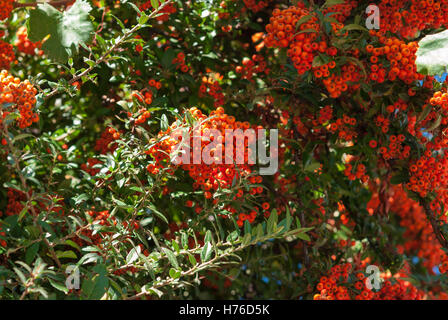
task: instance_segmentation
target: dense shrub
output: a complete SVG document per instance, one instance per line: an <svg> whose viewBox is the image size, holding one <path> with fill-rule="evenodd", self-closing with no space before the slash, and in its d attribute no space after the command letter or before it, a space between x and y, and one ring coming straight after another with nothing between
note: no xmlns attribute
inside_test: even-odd
<svg viewBox="0 0 448 320"><path fill-rule="evenodd" d="M445 208L448 198L448 171L445 150L448 146L448 84L436 76L445 74L448 16L446 1L379 1L380 28L368 30L366 25L368 1L198 0L133 1L59 0L44 4L0 0L0 209L0 297L4 299L257 299L442 299L447 298L448 244ZM250 145L264 140L272 161L279 161L275 173L266 175L264 163L249 161L254 152ZM252 130L257 135L239 142L232 154L222 153L234 140L227 140L226 130ZM187 162L198 152L207 153L213 161ZM179 149L181 136L197 143L190 149ZM381 276L379 287L370 287Z"/></svg>

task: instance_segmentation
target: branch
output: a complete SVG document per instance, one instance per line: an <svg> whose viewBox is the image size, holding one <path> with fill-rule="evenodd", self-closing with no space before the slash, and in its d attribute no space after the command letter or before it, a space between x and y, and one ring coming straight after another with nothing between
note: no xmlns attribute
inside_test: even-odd
<svg viewBox="0 0 448 320"><path fill-rule="evenodd" d="M57 1L42 2L24 3L14 2L13 6L15 7L13 8L30 7L36 7L40 4L46 3L54 7L59 7L67 5L70 5L75 0L55 0Z"/></svg>
<svg viewBox="0 0 448 320"><path fill-rule="evenodd" d="M434 213L431 209L428 201L424 200L425 199L420 199L420 203L421 203L423 207L427 217L433 229L435 235L438 241L441 245L443 248L448 249L448 241L442 231Z"/></svg>
<svg viewBox="0 0 448 320"><path fill-rule="evenodd" d="M309 269L310 265L310 261L308 247L308 246L305 240L303 243L303 247L304 263L307 270ZM306 226L305 225L305 218L302 201L301 202L300 194L297 194L297 201L299 202L299 206L303 209L300 209L299 215L299 219L302 227ZM297 167L300 162L300 157L299 153L297 149L294 150L294 156L295 164ZM294 139L298 141L300 138L300 134L297 129L296 125L293 124L293 127Z"/></svg>
<svg viewBox="0 0 448 320"><path fill-rule="evenodd" d="M283 239L295 234L297 230L293 230L283 233L281 229L271 234L267 234L257 239L257 238L247 243L243 243L243 239L233 242L228 241L220 244L216 244L217 247L230 247L225 252L217 253L215 255L212 259L205 262L199 263L187 270L182 272L178 278L167 278L163 280L155 281L151 287L147 289L145 288L140 292L132 296L124 297L124 300L135 300L140 298L143 296L152 295L154 290L168 286L174 286L180 283L180 278L185 277L192 276L197 273L204 270L216 268L216 266L231 264L231 261L222 261L222 260L233 257L239 252L251 246L253 246L260 242L265 242L272 238L279 239L283 238ZM200 252L194 252L197 250L201 251L202 247L195 247L197 248L182 251L179 255L182 253L191 252L198 254ZM234 244L241 244L235 248Z"/></svg>

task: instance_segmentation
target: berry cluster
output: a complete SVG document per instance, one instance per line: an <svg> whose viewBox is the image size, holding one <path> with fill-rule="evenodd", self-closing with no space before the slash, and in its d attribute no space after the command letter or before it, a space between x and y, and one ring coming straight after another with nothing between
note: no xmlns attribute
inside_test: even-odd
<svg viewBox="0 0 448 320"><path fill-rule="evenodd" d="M401 279L405 274L400 272L393 276L389 273L383 273L381 277L385 280L380 289L376 292L367 288L366 275L362 270L366 267L364 261L357 266L350 263L340 264L332 267L328 275L321 277L319 282L316 287L319 293L314 295L315 300L406 300L419 300L423 298L423 294L414 286L409 282Z"/></svg>
<svg viewBox="0 0 448 320"><path fill-rule="evenodd" d="M153 94L151 90L149 89L144 90L140 91L133 91L132 93L132 97L137 99L138 101L142 103L147 103L145 104L149 105L152 103L153 99Z"/></svg>
<svg viewBox="0 0 448 320"><path fill-rule="evenodd" d="M25 205L21 204L27 200L26 194L18 190L10 188L8 188L7 195L8 202L7 203L4 214L7 216L18 215L23 210L24 206ZM0 210L0 218L3 214Z"/></svg>
<svg viewBox="0 0 448 320"><path fill-rule="evenodd" d="M210 77L208 78L204 76L202 79L202 82L199 88L199 92L198 96L201 98L205 96L206 94L210 96L214 99L214 107L217 108L222 106L225 102L225 98L220 85L219 82Z"/></svg>
<svg viewBox="0 0 448 320"><path fill-rule="evenodd" d="M448 26L448 13L445 9L446 1L428 0L393 0L382 0L378 5L381 15L381 29L383 33L388 31L394 33L399 34L403 37L407 38L411 38L415 37L418 31L428 28L432 28L436 29L442 26Z"/></svg>
<svg viewBox="0 0 448 320"><path fill-rule="evenodd" d="M284 10L274 9L270 22L266 27L268 34L265 39L266 46L284 48L289 47L288 54L297 70L300 75L311 69L314 58L320 48L324 50L322 46L315 41L320 28L316 17L307 10L300 7L292 6ZM306 17L310 18L301 24L298 28L296 26L298 21ZM302 32L300 31L312 30L316 32Z"/></svg>
<svg viewBox="0 0 448 320"><path fill-rule="evenodd" d="M7 244L7 243L4 239L0 238L0 246L6 248ZM6 235L6 234L3 230L2 232L2 228L0 225L0 237L5 237Z"/></svg>
<svg viewBox="0 0 448 320"><path fill-rule="evenodd" d="M242 62L242 66L237 66L236 69L235 69L237 73L241 75L242 79L247 79L245 80L253 81L252 77L253 79L254 74L263 73L268 74L270 70L266 68L266 62L263 56L258 54L254 54L251 59L247 58L244 58Z"/></svg>
<svg viewBox="0 0 448 320"><path fill-rule="evenodd" d="M9 113L18 111L20 115L17 119L18 126L22 129L31 126L33 122L38 122L39 118L38 114L33 111L36 101L35 95L38 93L35 87L27 80L23 81L10 75L6 70L0 71L0 105L2 109L3 118L5 118ZM0 126L2 123L2 119L0 116Z"/></svg>
<svg viewBox="0 0 448 320"><path fill-rule="evenodd" d="M88 173L89 175L94 176L98 173L100 172L100 170L99 168L95 168L93 167L97 164L101 164L102 162L103 161L93 158L88 158L87 163L87 164L85 163L81 164L81 169Z"/></svg>
<svg viewBox="0 0 448 320"><path fill-rule="evenodd" d="M244 145L237 145L234 151L232 162L235 163L238 150L243 149L244 159L244 164L226 164L225 145L226 129L247 129L251 127L249 123L236 121L234 117L225 114L223 107L219 107L210 113L210 119L197 108L192 108L188 110L195 122L195 127L189 129L188 134L190 138L200 136L200 146L195 147L201 150L206 149L213 142L213 147L209 151L214 160L213 164L198 163L200 164L194 164L194 142L193 147L187 154L190 160L190 164L184 164L181 159L176 156L177 149L182 136L178 137L171 135L177 129L186 126L186 120L174 122L167 131L158 133L161 141L157 142L155 140L151 141L152 146L147 152L155 161L147 166L148 172L152 174L158 174L161 169L173 167L173 161L184 170L185 170L194 181L193 186L194 189L203 189L205 199L212 199L213 193L219 189L231 189L233 184L240 179L248 179L251 184L260 183L262 178L259 176L254 176L250 165L248 165L249 147L250 140L244 139ZM248 215L243 215L239 219L241 226L244 220L253 221L258 213L254 210ZM250 187L248 193L252 195L260 194L264 191L262 187ZM239 189L234 199L242 198L245 193L244 189ZM225 209L234 214L238 214L236 209L229 206ZM212 130L218 130L221 135L216 137L216 142ZM199 214L202 210L201 206L194 209ZM266 210L270 208L265 205L262 209Z"/></svg>
<svg viewBox="0 0 448 320"><path fill-rule="evenodd" d="M376 48L370 44L366 46L367 53L371 54L370 61L372 63L371 68L370 80L382 83L387 79L391 81L398 79L402 80L408 85L417 80L421 80L425 77L417 72L415 63L418 46L417 42L411 42L407 43L395 37L390 37L380 36L378 31L371 30L371 35L378 37L379 41L383 46ZM385 56L387 60L383 63L379 63L380 56ZM385 65L390 65L388 73L385 67Z"/></svg>
<svg viewBox="0 0 448 320"><path fill-rule="evenodd" d="M341 23L342 23L350 16L352 9L356 8L358 4L356 0L353 0L349 1L345 1L345 3L341 3L326 7L323 11L322 10L323 15L332 14L331 17L337 20Z"/></svg>
<svg viewBox="0 0 448 320"><path fill-rule="evenodd" d="M380 154L382 155L385 160L398 159L402 160L408 158L410 155L411 147L408 145L401 145L405 141L405 137L402 133L398 135L389 135L389 145L383 145L379 150Z"/></svg>
<svg viewBox="0 0 448 320"><path fill-rule="evenodd" d="M16 35L16 40L14 44L19 52L22 52L29 55L33 55L36 53L36 49L40 49L42 43L38 42L34 43L29 40L27 36L27 29L24 25L17 30Z"/></svg>
<svg viewBox="0 0 448 320"><path fill-rule="evenodd" d="M0 0L0 21L7 19L9 17L11 13L14 8L13 3L14 5L14 0Z"/></svg>
<svg viewBox="0 0 448 320"><path fill-rule="evenodd" d="M345 141L351 141L355 138L357 137L357 132L355 131L355 127L357 123L356 119L348 116L349 115L344 114L341 118L337 118L335 122L331 123L329 127L329 131L334 134L338 133L338 138Z"/></svg>
<svg viewBox="0 0 448 320"><path fill-rule="evenodd" d="M159 21L166 21L168 20L170 15L177 12L177 10L173 3L169 3L159 12L162 13L155 18ZM139 6L140 11L145 11L153 8L152 4L150 0L148 0ZM155 0L158 1L160 0Z"/></svg>
<svg viewBox="0 0 448 320"><path fill-rule="evenodd" d="M154 79L150 79L148 82L148 83L150 87L154 87L158 90L161 89L162 85L162 83L161 82Z"/></svg>
<svg viewBox="0 0 448 320"><path fill-rule="evenodd" d="M255 13L262 10L263 9L269 5L269 2L272 0L243 0L245 6L249 9Z"/></svg>
<svg viewBox="0 0 448 320"><path fill-rule="evenodd" d="M400 225L406 229L403 235L405 243L399 246L397 250L410 254L414 254L421 258L424 266L426 266L429 272L433 274L433 267L438 265L445 259L446 255L442 249L440 244L434 236L433 232L424 210L416 201L409 198L407 194L401 186L397 185L393 187L389 196L390 210L400 217ZM440 271L443 273L443 266Z"/></svg>
<svg viewBox="0 0 448 320"><path fill-rule="evenodd" d="M176 58L173 59L172 64L177 64L176 69L180 69L181 71L185 73L189 71L189 67L185 64L185 55L183 52L179 52L176 57Z"/></svg>
<svg viewBox="0 0 448 320"><path fill-rule="evenodd" d="M15 55L13 50L13 46L10 44L1 40L0 41L0 70L4 69L9 71L11 63L15 62ZM0 31L0 38L2 35L3 31Z"/></svg>
<svg viewBox="0 0 448 320"><path fill-rule="evenodd" d="M107 127L100 137L96 142L95 149L98 153L105 154L109 152L114 152L117 147L117 144L113 141L120 139L121 133L115 129L111 127Z"/></svg>
<svg viewBox="0 0 448 320"><path fill-rule="evenodd" d="M332 73L329 77L325 77L327 73L325 72L322 77L326 79L321 80L332 98L338 98L344 92L350 89L355 90L360 86L358 83L361 78L361 75L359 71L359 68L352 64L346 64L341 67L341 74ZM349 83L353 83L350 87ZM330 65L333 65L330 61Z"/></svg>
<svg viewBox="0 0 448 320"><path fill-rule="evenodd" d="M366 173L366 169L365 165L361 163L356 166L356 170L353 174L353 165L350 163L346 163L344 173L348 178L350 180L360 179L362 182L366 182L369 180L369 176Z"/></svg>

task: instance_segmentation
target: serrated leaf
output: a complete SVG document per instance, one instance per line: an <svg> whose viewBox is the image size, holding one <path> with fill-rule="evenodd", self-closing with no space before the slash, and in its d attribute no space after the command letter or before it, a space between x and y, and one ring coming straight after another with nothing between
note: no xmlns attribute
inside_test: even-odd
<svg viewBox="0 0 448 320"><path fill-rule="evenodd" d="M91 41L93 34L93 26L88 14L92 9L89 3L84 0L78 0L67 10L62 12L50 5L46 3L39 4L35 9L30 10L28 22L28 36L31 41L35 42L45 40L42 45L42 50L47 54L49 58L58 62L63 63L67 62L70 57L77 53L80 44L86 44Z"/></svg>

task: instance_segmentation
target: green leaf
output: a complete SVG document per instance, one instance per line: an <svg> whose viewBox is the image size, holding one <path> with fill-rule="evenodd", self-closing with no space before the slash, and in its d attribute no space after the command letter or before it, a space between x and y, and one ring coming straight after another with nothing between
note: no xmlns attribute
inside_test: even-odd
<svg viewBox="0 0 448 320"><path fill-rule="evenodd" d="M360 25L356 24L349 24L345 26L338 32L340 33L344 33L345 31L358 30L368 32L368 29Z"/></svg>
<svg viewBox="0 0 448 320"><path fill-rule="evenodd" d="M299 238L306 241L310 241L311 240L309 236L305 233L298 233L297 236Z"/></svg>
<svg viewBox="0 0 448 320"><path fill-rule="evenodd" d="M86 44L91 41L93 34L93 26L89 17L89 13L92 9L89 3L84 0L78 0L67 10L62 12L50 5L46 3L39 4L35 9L30 10L28 24L28 36L30 40L34 42L41 41L45 38L48 38L42 45L42 50L47 54L49 58L58 62L63 63L67 62L69 58L78 52L78 48L80 44Z"/></svg>
<svg viewBox="0 0 448 320"><path fill-rule="evenodd" d="M173 252L170 250L166 248L162 248L162 249L165 253L170 263L174 268L179 269L179 265L177 260Z"/></svg>
<svg viewBox="0 0 448 320"><path fill-rule="evenodd" d="M313 58L312 67L319 67L326 64L326 62L321 55L316 55L314 59Z"/></svg>
<svg viewBox="0 0 448 320"><path fill-rule="evenodd" d="M67 250L69 251L63 251L65 252L60 251L56 251L56 254L59 259L63 258L76 259L77 257L76 253L71 250Z"/></svg>
<svg viewBox="0 0 448 320"><path fill-rule="evenodd" d="M408 173L404 171L402 172L400 172L395 175L391 177L390 182L391 184L396 185L407 182L409 179L409 173Z"/></svg>
<svg viewBox="0 0 448 320"><path fill-rule="evenodd" d="M431 131L435 129L440 126L442 119L442 115L440 114L439 113L438 117L434 123L425 130L427 131Z"/></svg>
<svg viewBox="0 0 448 320"><path fill-rule="evenodd" d="M16 136L12 139L12 144L13 144L17 141L31 137L35 137L31 134L23 133L24 134L20 134Z"/></svg>
<svg viewBox="0 0 448 320"><path fill-rule="evenodd" d="M319 168L320 168L321 164L318 162L313 162L311 163L306 166L305 165L304 171L307 172L313 172Z"/></svg>
<svg viewBox="0 0 448 320"><path fill-rule="evenodd" d="M264 232L262 224L258 224L257 228L256 231L257 229L256 238L258 239L262 238L264 236Z"/></svg>
<svg viewBox="0 0 448 320"><path fill-rule="evenodd" d="M323 6L322 7L322 8L326 7L330 7L338 4L343 4L347 1L343 0L327 0Z"/></svg>
<svg viewBox="0 0 448 320"><path fill-rule="evenodd" d="M74 248L80 251L81 251L81 247L78 244L71 240L66 240L65 243L66 244L73 247Z"/></svg>
<svg viewBox="0 0 448 320"><path fill-rule="evenodd" d="M169 125L168 122L167 116L164 113L161 117L161 124L160 122L161 129L162 131L166 131L167 130Z"/></svg>
<svg viewBox="0 0 448 320"><path fill-rule="evenodd" d="M101 298L104 294L106 290L109 285L109 280L105 275L105 274L100 273L98 276L94 277L92 290L89 292L88 299L93 300L97 300Z"/></svg>
<svg viewBox="0 0 448 320"><path fill-rule="evenodd" d="M174 279L176 279L180 277L181 273L182 272L173 268L171 268L169 272L170 277Z"/></svg>
<svg viewBox="0 0 448 320"><path fill-rule="evenodd" d="M204 246L201 252L201 260L202 262L206 262L210 259L212 252L212 246L210 242L207 242Z"/></svg>
<svg viewBox="0 0 448 320"><path fill-rule="evenodd" d="M278 210L274 209L272 210L267 223L267 233L270 233L268 234L275 232L277 226L278 216L277 211Z"/></svg>
<svg viewBox="0 0 448 320"><path fill-rule="evenodd" d="M18 219L18 221L21 221L23 217L24 217L28 210L28 206L26 205L19 214Z"/></svg>
<svg viewBox="0 0 448 320"><path fill-rule="evenodd" d="M426 75L441 75L448 71L447 67L448 63L448 30L435 34L426 36L419 41L419 47L416 54L417 58L416 60L417 72Z"/></svg>
<svg viewBox="0 0 448 320"><path fill-rule="evenodd" d="M181 235L181 241L183 249L188 249L189 246L188 241L188 236L184 231Z"/></svg>
<svg viewBox="0 0 448 320"><path fill-rule="evenodd" d="M172 246L174 250L175 250L178 255L180 251L180 249L179 244L176 242L177 241L173 239L172 242Z"/></svg>
<svg viewBox="0 0 448 320"><path fill-rule="evenodd" d="M140 25L143 25L148 21L149 17L149 16L143 13L142 14L139 19L138 21Z"/></svg>
<svg viewBox="0 0 448 320"><path fill-rule="evenodd" d="M135 246L137 247L132 248L129 252L126 258L126 263L129 264L130 264L137 260L141 251L141 250L140 246Z"/></svg>
<svg viewBox="0 0 448 320"><path fill-rule="evenodd" d="M251 226L248 220L245 220L244 225L244 233L246 234L250 234L251 232Z"/></svg>
<svg viewBox="0 0 448 320"><path fill-rule="evenodd" d="M243 238L242 243L245 247L247 245L251 242L252 238L252 237L250 233L247 233Z"/></svg>
<svg viewBox="0 0 448 320"><path fill-rule="evenodd" d="M289 206L286 206L286 230L287 232L290 228L292 224L292 218L290 212Z"/></svg>
<svg viewBox="0 0 448 320"><path fill-rule="evenodd" d="M27 264L31 264L31 263L34 259L36 255L39 250L40 244L40 242L36 242L29 247L28 248L25 255L25 261Z"/></svg>
<svg viewBox="0 0 448 320"><path fill-rule="evenodd" d="M188 254L189 262L193 265L191 266L196 266L197 262L197 261L194 256L190 253L186 253Z"/></svg>
<svg viewBox="0 0 448 320"><path fill-rule="evenodd" d="M68 289L66 285L65 284L61 284L57 282L56 282L50 278L49 277L49 281L51 285L52 286L56 289L65 293L66 294L67 294L69 290Z"/></svg>
<svg viewBox="0 0 448 320"><path fill-rule="evenodd" d="M149 207L154 214L166 223L168 224L168 221L166 217L151 204Z"/></svg>
<svg viewBox="0 0 448 320"><path fill-rule="evenodd" d="M297 22L295 27L295 31L297 31L302 24L305 23L312 18L312 15L305 15L301 17Z"/></svg>
<svg viewBox="0 0 448 320"><path fill-rule="evenodd" d="M172 62L175 57L175 53L173 49L169 49L164 52L164 53L161 60L161 63L164 68L168 69L172 66Z"/></svg>
<svg viewBox="0 0 448 320"><path fill-rule="evenodd" d="M209 229L206 233L205 237L204 238L204 243L211 242L212 240L212 235L210 230Z"/></svg>
<svg viewBox="0 0 448 320"><path fill-rule="evenodd" d="M416 121L416 123L418 123L423 120L426 119L426 118L432 110L433 109L431 105L428 104L419 115Z"/></svg>
<svg viewBox="0 0 448 320"><path fill-rule="evenodd" d="M159 8L159 1L157 0L151 0L151 4L155 11L156 10Z"/></svg>

